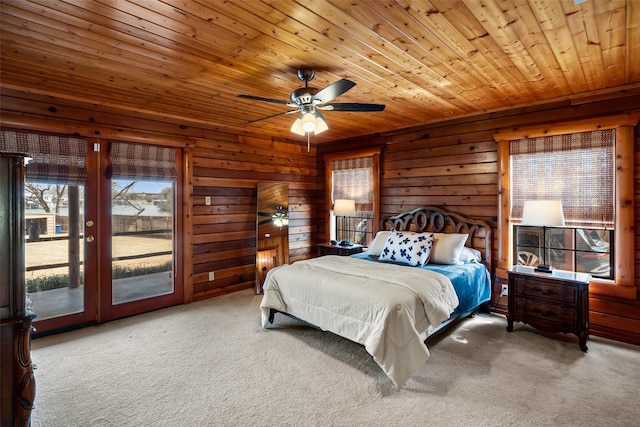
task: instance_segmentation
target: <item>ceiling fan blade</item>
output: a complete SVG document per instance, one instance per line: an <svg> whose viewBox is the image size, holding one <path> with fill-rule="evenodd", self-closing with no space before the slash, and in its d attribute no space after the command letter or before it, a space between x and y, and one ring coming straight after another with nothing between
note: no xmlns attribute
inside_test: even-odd
<svg viewBox="0 0 640 427"><path fill-rule="evenodd" d="M271 219L268 219L258 222L258 225L263 225L269 223L273 221L273 219L269 218Z"/></svg>
<svg viewBox="0 0 640 427"><path fill-rule="evenodd" d="M260 211L257 213L259 216L272 217L273 214L265 212L260 212Z"/></svg>
<svg viewBox="0 0 640 427"><path fill-rule="evenodd" d="M298 110L292 110L290 111L289 111L278 113L268 116L253 120L247 121L243 123L244 125L249 124L267 119L275 117L282 115L298 113L300 111Z"/></svg>
<svg viewBox="0 0 640 427"><path fill-rule="evenodd" d="M323 104L331 101L349 90L357 84L349 80L345 79L341 79L333 83L321 90L313 96L312 101L318 101Z"/></svg>
<svg viewBox="0 0 640 427"><path fill-rule="evenodd" d="M328 104L323 106L319 106L318 109L330 111L360 112L370 112L383 111L387 107L383 104L376 104L354 103L335 103L333 104Z"/></svg>
<svg viewBox="0 0 640 427"><path fill-rule="evenodd" d="M248 95L236 94L235 96L240 98L254 100L272 103L287 105L289 104L289 101L286 101L268 98L256 96Z"/></svg>

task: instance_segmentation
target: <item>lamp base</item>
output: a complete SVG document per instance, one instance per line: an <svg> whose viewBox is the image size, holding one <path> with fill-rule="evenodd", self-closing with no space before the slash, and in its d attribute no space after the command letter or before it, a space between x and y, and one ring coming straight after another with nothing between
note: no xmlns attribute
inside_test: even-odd
<svg viewBox="0 0 640 427"><path fill-rule="evenodd" d="M545 264L540 264L536 267L535 267L534 271L539 272L548 273L552 273L553 271L553 267L549 265Z"/></svg>

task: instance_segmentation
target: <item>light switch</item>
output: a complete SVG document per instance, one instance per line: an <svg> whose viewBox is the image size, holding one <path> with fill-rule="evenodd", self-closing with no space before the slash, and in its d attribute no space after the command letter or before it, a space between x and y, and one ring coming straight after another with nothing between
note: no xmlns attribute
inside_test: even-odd
<svg viewBox="0 0 640 427"><path fill-rule="evenodd" d="M211 197L209 196L205 196L205 205L209 206L210 204L211 206Z"/></svg>

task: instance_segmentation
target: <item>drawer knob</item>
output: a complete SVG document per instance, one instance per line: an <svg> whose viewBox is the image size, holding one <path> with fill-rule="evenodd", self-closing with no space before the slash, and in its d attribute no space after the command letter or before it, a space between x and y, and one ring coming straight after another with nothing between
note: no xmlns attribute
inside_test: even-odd
<svg viewBox="0 0 640 427"><path fill-rule="evenodd" d="M537 287L535 287L531 289L539 295L556 295L557 293L556 291L552 289L546 290L546 291L541 288Z"/></svg>

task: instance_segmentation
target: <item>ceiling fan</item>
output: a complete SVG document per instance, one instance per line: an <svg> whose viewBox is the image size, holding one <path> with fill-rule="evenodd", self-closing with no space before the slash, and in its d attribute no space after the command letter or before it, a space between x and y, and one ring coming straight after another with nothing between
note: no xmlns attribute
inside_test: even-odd
<svg viewBox="0 0 640 427"><path fill-rule="evenodd" d="M276 205L274 213L263 212L259 211L258 216L268 217L269 218L258 222L259 225L267 224L268 223L273 222L276 226L281 227L288 224L288 211L281 205Z"/></svg>
<svg viewBox="0 0 640 427"><path fill-rule="evenodd" d="M329 129L320 110L347 112L375 112L384 110L385 105L381 104L351 103L329 103L346 92L357 84L347 79L341 79L320 90L307 85L313 79L316 72L312 69L297 69L297 76L306 86L294 90L290 96L290 101L281 100L249 95L235 95L241 98L285 105L295 109L248 121L243 124L248 124L282 115L301 113L291 127L291 132L304 136L312 133L316 135Z"/></svg>

